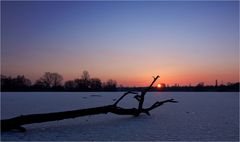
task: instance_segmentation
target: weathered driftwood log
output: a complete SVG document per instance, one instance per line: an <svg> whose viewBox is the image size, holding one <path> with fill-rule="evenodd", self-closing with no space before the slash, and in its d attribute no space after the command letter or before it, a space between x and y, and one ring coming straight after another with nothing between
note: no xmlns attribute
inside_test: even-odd
<svg viewBox="0 0 240 142"><path fill-rule="evenodd" d="M139 104L138 108L122 108L117 106L117 105L126 95L131 94L138 94L138 93L130 91L126 92L114 103L115 104L98 107L83 109L59 112L50 113L34 114L27 115L23 115L9 119L1 120L1 131L8 131L16 129L14 130L26 131L26 130L22 125L35 123L39 123L51 121L61 120L70 118L74 118L83 116L101 114L112 113L120 115L129 115L138 116L142 113L147 113L145 114L150 115L149 111L150 111L168 102L176 103L178 101L174 101L174 99L171 99L159 102L156 102L151 106L147 108L143 108L144 98L146 94L150 89L154 83L159 77L159 76L155 77L154 78L154 79L148 88L147 88L141 92L141 95L135 95L134 97L138 102L139 100Z"/></svg>

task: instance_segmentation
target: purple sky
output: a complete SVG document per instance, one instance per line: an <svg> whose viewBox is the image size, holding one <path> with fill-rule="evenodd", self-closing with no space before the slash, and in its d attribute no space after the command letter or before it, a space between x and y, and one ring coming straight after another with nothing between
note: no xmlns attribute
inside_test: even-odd
<svg viewBox="0 0 240 142"><path fill-rule="evenodd" d="M83 2L79 1L65 2L57 2L42 1L38 2L1 2L1 70L2 74L15 76L15 75L22 74L33 80L37 79L45 72L58 72L67 80L80 77L83 70L89 71L91 77L98 77L104 81L110 78L117 80L119 84L126 86L139 86L148 84L152 75L161 75L160 82L172 85L176 83L183 84L195 84L199 82L204 82L207 84L214 84L215 80L227 82L235 82L239 80L239 2L235 1L229 2L226 1L222 2L157 2Z"/></svg>

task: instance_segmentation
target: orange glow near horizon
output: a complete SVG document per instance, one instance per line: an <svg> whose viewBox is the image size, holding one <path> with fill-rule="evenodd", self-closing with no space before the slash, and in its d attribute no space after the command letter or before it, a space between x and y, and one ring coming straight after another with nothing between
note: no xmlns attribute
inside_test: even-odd
<svg viewBox="0 0 240 142"><path fill-rule="evenodd" d="M191 85L193 86L199 83L200 82L204 82L205 85L215 85L215 81L218 80L219 83L227 84L229 82L236 83L234 82L239 82L239 78L238 71L237 69L233 71L228 71L228 73L220 72L216 73L202 72L196 72L194 73L187 71L184 73L179 71L173 72L167 71L161 72L155 75L160 75L160 78L157 80L167 85L171 86L177 84L181 86L187 86ZM131 69L129 67L129 71L125 73L119 73L112 71L111 72L107 74L108 73L99 70L94 72L93 70L88 70L91 78L97 78L101 79L102 82L106 82L108 79L112 79L117 81L118 85L121 85L125 87L145 87L149 85L152 81L153 79L151 75L153 74L150 70L147 72L140 72L133 74ZM44 74L44 70L39 72L35 72L34 74L29 72L11 73L2 72L3 75L11 76L14 77L18 75L25 75L25 77L31 79L32 83L33 83L38 79ZM78 72L58 72L58 73L62 75L64 79L64 82L69 80L73 80L79 78L81 78L81 75L83 70L79 70ZM49 72L57 72L57 71L50 70Z"/></svg>
<svg viewBox="0 0 240 142"><path fill-rule="evenodd" d="M153 80L152 76L161 76L157 81L162 83L162 87L175 85L184 86L195 85L203 81L205 85L215 85L215 81L225 84L239 82L239 27L239 9L238 2L222 3L213 4L204 2L199 8L199 3L185 2L181 4L173 2L156 2L159 4L149 4L126 2L113 3L111 2L92 2L88 3L84 2L76 1L76 4L58 4L54 5L47 2L39 2L43 4L31 4L27 2L22 3L5 1L2 8L2 25L2 29L1 64L1 74L14 77L18 75L23 75L34 83L38 79L46 72L57 72L64 78L63 82L81 77L83 70L88 71L91 78L99 78L103 83L110 79L116 80L118 85L129 87L147 87ZM26 12L31 14L26 16Z"/></svg>

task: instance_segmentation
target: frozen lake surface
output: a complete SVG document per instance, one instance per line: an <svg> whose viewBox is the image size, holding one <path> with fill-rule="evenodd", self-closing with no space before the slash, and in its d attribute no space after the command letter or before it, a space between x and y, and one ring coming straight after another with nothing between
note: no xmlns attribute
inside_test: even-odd
<svg viewBox="0 0 240 142"><path fill-rule="evenodd" d="M59 121L25 125L24 126L28 131L24 133L16 132L5 132L1 133L1 140L20 141L106 141L155 141L212 141L239 141L239 92L222 93L202 92L183 92L179 93L175 92L151 92L146 95L145 102L145 106L152 105L155 101L173 98L180 103L168 103L151 111L151 117L143 114L139 117L125 116L112 114L87 116ZM13 93L10 92L6 93L1 93L1 117L4 119L26 114L54 112L86 108L113 104L113 100L124 94L121 92L108 92L70 93L66 92L58 93L51 93L53 92L43 93L29 92ZM125 107L137 107L137 103L133 96L128 96L118 105Z"/></svg>

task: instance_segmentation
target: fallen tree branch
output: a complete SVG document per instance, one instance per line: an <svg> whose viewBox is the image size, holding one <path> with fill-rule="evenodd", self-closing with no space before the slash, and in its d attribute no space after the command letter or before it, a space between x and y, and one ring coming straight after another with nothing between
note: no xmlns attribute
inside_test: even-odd
<svg viewBox="0 0 240 142"><path fill-rule="evenodd" d="M119 115L129 115L138 116L142 113L144 113L148 115L150 115L149 111L150 111L168 102L174 103L178 102L173 99L171 99L154 103L153 105L148 108L142 108L144 100L144 97L146 94L150 89L154 83L159 77L160 76L156 76L150 86L141 92L141 96L137 95L133 98L135 98L139 101L139 105L138 109L136 108L122 108L117 106L117 105L126 95L131 94L138 94L138 93L131 91L129 91L123 94L113 105L109 105L98 107L84 109L80 109L68 111L50 113L34 114L27 115L23 115L9 119L1 120L1 131L8 131L16 129L17 130L22 131L26 131L26 130L22 125L35 123L39 123L53 121L79 117L83 116L101 114L111 113Z"/></svg>
<svg viewBox="0 0 240 142"><path fill-rule="evenodd" d="M114 103L115 107L126 95L131 94L138 94L138 93L131 91L129 91L125 93Z"/></svg>
<svg viewBox="0 0 240 142"><path fill-rule="evenodd" d="M150 107L144 110L150 111L164 104L165 103L169 102L173 103L177 103L178 102L173 99L169 99L169 100L162 101L160 102L156 102Z"/></svg>
<svg viewBox="0 0 240 142"><path fill-rule="evenodd" d="M142 91L140 96L138 96L140 97L136 96L136 99L139 100L139 105L138 108L139 112L138 116L142 111L143 104L144 102L144 98L146 94L151 88L152 86L159 77L158 75L157 77L153 77L154 79L152 82L149 86L150 87L148 87L144 90ZM149 114L149 112L146 113Z"/></svg>

